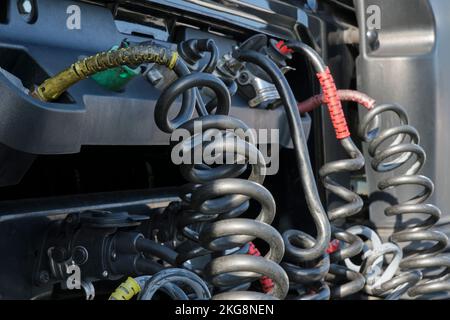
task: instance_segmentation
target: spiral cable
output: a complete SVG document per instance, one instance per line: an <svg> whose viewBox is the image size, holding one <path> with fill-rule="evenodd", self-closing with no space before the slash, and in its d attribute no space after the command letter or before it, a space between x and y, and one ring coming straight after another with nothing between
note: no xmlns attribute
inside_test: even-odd
<svg viewBox="0 0 450 320"><path fill-rule="evenodd" d="M324 188L331 194L336 195L347 203L327 211L328 218L331 224L336 224L336 220L340 220L345 221L346 218L353 216L359 213L363 207L363 202L360 196L356 193L343 186L330 176L344 172L353 172L364 168L365 160L362 154L351 139L345 116L342 108L341 97L337 88L330 70L326 65L318 53L312 48L301 42L292 41L288 43L290 49L306 56L312 64L315 70L323 92L320 98L313 98L300 105L299 110L310 110L323 102L327 106L336 137L348 155L350 159L335 161L324 165L319 172ZM347 269L344 265L339 265L343 257L358 255L362 249L362 241L356 236L349 234L342 230L338 230L334 227L331 235L336 239L340 238L341 242L346 244L345 248L341 246L337 251L333 253L332 260L330 267L330 274L326 277L329 279L342 281L341 278L347 279L347 283L337 286L331 290L331 298L343 298L357 292L363 288L364 284L364 276Z"/></svg>
<svg viewBox="0 0 450 320"><path fill-rule="evenodd" d="M354 235L366 237L371 246L364 244L362 257L363 261L363 265L355 265L349 258L345 260L345 264L350 270L363 274L366 279L366 285L364 290L368 295L389 300L399 299L402 295L419 282L422 278L422 273L417 270L402 273L398 272L400 259L404 255L399 246L391 242L383 243L375 231L365 226L353 226L345 231ZM350 101L355 102L369 110L373 109L377 102L367 95L358 91L350 90L338 90L337 93L341 101ZM309 112L327 103L326 95L322 94L310 98L298 104L300 112ZM380 121L379 117L374 117L372 129L380 125ZM386 258L390 255L394 255L393 259L392 257ZM332 215L335 212L331 211Z"/></svg>
<svg viewBox="0 0 450 320"><path fill-rule="evenodd" d="M350 270L363 274L366 279L366 283L364 290L369 296L391 300L397 300L412 287L417 284L422 277L421 273L417 271L400 273L402 272L398 272L403 253L399 246L391 242L383 242L375 231L365 226L355 225L345 231L356 236L362 236L368 240L363 245L362 263L358 266L349 259L344 260L346 265ZM386 258L390 255L394 255L391 259Z"/></svg>
<svg viewBox="0 0 450 320"><path fill-rule="evenodd" d="M141 290L138 296L138 300L152 300L152 299L156 292L160 290L165 293L174 300L194 300L189 296L194 296L196 300L208 300L212 298L207 284L198 276L196 274L184 269L170 268L161 271L152 276L140 276L135 279L139 284L142 289ZM190 288L192 292L190 295L184 287Z"/></svg>
<svg viewBox="0 0 450 320"><path fill-rule="evenodd" d="M330 287L325 283L324 279L330 268L330 257L326 252L320 257L312 261L305 261L298 256L297 251L302 248L310 248L314 245L316 240L311 236L299 230L288 230L283 233L283 238L286 248L286 253L283 261L281 265L285 269L290 281L290 291L296 293L290 295L289 299L298 300L328 300L330 297Z"/></svg>
<svg viewBox="0 0 450 320"><path fill-rule="evenodd" d="M232 163L213 165L205 163L204 158L200 162L180 163L180 169L183 176L190 183L180 188L180 197L182 201L177 219L177 227L188 240L188 246L178 246L177 265L184 266L196 258L211 254L211 261L201 270L196 270L214 286L216 293L212 299L282 299L286 296L288 288L288 277L279 264L284 254L284 245L281 235L270 224L274 218L276 209L274 200L269 191L262 186L265 175L265 159L255 145L255 137L243 122L228 115L230 104L230 96L227 88L221 80L210 74L198 72L187 75L175 81L163 91L155 107L155 121L160 129L172 134L172 141L178 141L174 135L182 131L188 135L183 141L173 144L172 152L185 155L195 155L196 151L214 150L213 160L232 159ZM203 115L195 119L188 119L176 127L180 131L173 132L174 127L168 116L172 104L176 97L191 89L200 87L208 88L215 93L216 114ZM274 285L270 293L264 293L235 289L245 283L249 283L263 276L272 279ZM270 246L265 256L255 256L244 253L240 249L257 238L263 240ZM238 218L248 209L251 198L259 203L261 208L256 219ZM239 178L251 166L248 180ZM201 124L201 132L196 131ZM233 291L226 290L233 287Z"/></svg>
<svg viewBox="0 0 450 320"><path fill-rule="evenodd" d="M345 231L337 229L335 225L337 221L342 221L359 213L363 207L364 203L360 196L356 193L340 184L330 176L344 172L352 172L357 171L363 168L365 163L363 155L355 145L351 138L346 138L339 141L349 156L349 159L334 161L326 164L320 169L319 173L323 186L329 193L337 196L347 202L334 208L328 210L328 216L332 225L332 237L340 241L342 245L332 256L332 263L330 267L330 274L326 277L330 282L335 282L332 291L332 298L343 298L356 293L364 288L365 282L364 277L359 273L345 267L341 262L346 259L351 258L359 254L363 248L362 239ZM344 284L337 284L337 279L340 283L344 282Z"/></svg>
<svg viewBox="0 0 450 320"><path fill-rule="evenodd" d="M424 190L401 203L391 205L385 209L385 216L406 218L412 214L420 214L428 217L417 223L406 222L402 230L396 230L389 239L400 246L401 243L412 244L430 244L426 247L416 246L412 249L403 248L403 258L400 263L400 270L407 272L402 278L417 276L418 272L422 272L424 278L407 291L409 297L422 299L427 298L448 297L450 287L450 283L446 274L450 265L450 258L443 253L448 243L447 235L432 229L440 219L441 213L440 209L433 205L425 203L432 194L434 187L433 183L429 178L419 174L426 160L426 153L420 145L420 137L416 129L410 125L406 111L401 106L394 104L378 105L366 114L359 126L359 135L368 145L368 152L372 159L371 166L376 172L383 173L391 172L402 167L404 172L396 176L382 177L378 184L378 189L382 191L403 186L420 187ZM375 120L385 114L389 114L391 120L393 113L399 120L399 124L388 129L382 129L373 125ZM388 289L400 283L399 279L396 283L385 284ZM442 272L438 275L428 274L436 269Z"/></svg>

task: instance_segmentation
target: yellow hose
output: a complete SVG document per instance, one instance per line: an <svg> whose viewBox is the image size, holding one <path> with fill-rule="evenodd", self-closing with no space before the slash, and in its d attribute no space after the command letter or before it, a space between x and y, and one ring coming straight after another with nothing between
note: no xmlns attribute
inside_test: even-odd
<svg viewBox="0 0 450 320"><path fill-rule="evenodd" d="M76 62L66 69L53 77L46 80L39 86L35 90L32 95L37 98L43 101L51 101L55 100L70 87L76 83L96 73L112 68L124 65L139 65L143 63L154 63L168 67L169 69L173 69L177 61L178 57L177 52L159 46L151 45L142 45L126 48L122 48L112 51L102 52Z"/></svg>

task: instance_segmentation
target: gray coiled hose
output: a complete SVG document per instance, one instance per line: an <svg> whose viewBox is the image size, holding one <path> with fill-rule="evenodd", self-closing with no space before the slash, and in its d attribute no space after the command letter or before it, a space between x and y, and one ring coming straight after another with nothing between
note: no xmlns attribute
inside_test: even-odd
<svg viewBox="0 0 450 320"><path fill-rule="evenodd" d="M217 106L215 115L207 115L191 120L187 119L172 133L172 137L182 131L188 135L187 139L174 145L172 149L178 152L192 154L199 149L202 153L207 148L214 150L216 159L232 156L234 163L214 166L203 163L181 164L181 173L191 183L180 188L180 197L183 199L177 219L177 224L183 235L190 241L191 247L186 252L185 247L179 245L177 263L182 266L188 261L203 256L212 254L212 260L201 272L219 292L214 299L282 299L286 296L288 288L288 278L283 269L278 265L284 254L284 246L281 236L270 224L273 220L276 209L272 195L260 184L264 181L265 171L265 159L255 146L256 141L252 134L245 136L248 127L240 120L227 116L230 105L230 96L224 83L213 75L202 73L194 73L178 79L163 91L155 107L155 121L159 128L167 132L172 132L174 128L168 117L170 107L177 96L193 88L206 87L212 90L216 96ZM220 292L239 284L252 282L262 276L273 279L274 287L270 294L246 291ZM230 250L242 247L256 238L264 240L271 247L264 257L236 253L230 254ZM248 209L250 199L256 200L262 207L256 219L237 218ZM238 179L246 170L250 159L254 160L248 180ZM196 127L201 123L202 133L196 133Z"/></svg>
<svg viewBox="0 0 450 320"><path fill-rule="evenodd" d="M403 258L400 264L401 270L407 272L398 279L394 279L384 285L384 289L392 288L408 280L414 280L417 284L411 288L407 292L410 297L423 298L440 298L449 296L450 288L450 281L447 275L450 264L450 256L441 253L447 248L448 240L446 235L431 228L440 220L441 212L437 207L426 202L433 192L434 186L432 181L419 173L425 162L426 156L425 152L419 144L420 140L419 134L415 128L410 125L406 111L401 106L394 104L387 104L376 106L366 114L359 126L359 135L368 145L368 150L372 160L371 165L374 170L381 173L397 171L403 171L394 177L382 178L377 185L381 191L404 186L415 186L420 187L424 190L402 203L391 205L385 209L385 215L390 216L400 216L407 217L412 214L421 214L427 217L419 222L409 222L407 226L391 235L390 240L399 245L403 243L418 244L414 249L403 248ZM387 129L373 128L373 121L385 113L391 117L395 116L401 121L399 125ZM442 271L437 275L431 276L426 272L438 268ZM423 273L423 279L418 282L420 275L419 271ZM426 247L420 246L425 242L431 244Z"/></svg>

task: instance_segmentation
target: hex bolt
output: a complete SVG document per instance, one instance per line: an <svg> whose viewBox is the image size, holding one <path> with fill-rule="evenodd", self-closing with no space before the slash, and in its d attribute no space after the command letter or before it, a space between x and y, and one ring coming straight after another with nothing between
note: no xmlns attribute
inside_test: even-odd
<svg viewBox="0 0 450 320"><path fill-rule="evenodd" d="M249 75L248 73L244 71L245 72L241 72L238 78L238 82L242 85L244 85L248 83L249 79Z"/></svg>
<svg viewBox="0 0 450 320"><path fill-rule="evenodd" d="M18 3L19 12L22 14L29 14L31 13L33 9L33 5L31 1L29 0L19 0Z"/></svg>
<svg viewBox="0 0 450 320"><path fill-rule="evenodd" d="M37 11L35 7L36 4L34 0L18 0L17 3L17 8L19 13L24 19L27 23L33 23L36 21L37 17Z"/></svg>
<svg viewBox="0 0 450 320"><path fill-rule="evenodd" d="M154 85L158 84L163 78L163 76L160 71L154 68L152 68L148 71L147 76L148 80Z"/></svg>

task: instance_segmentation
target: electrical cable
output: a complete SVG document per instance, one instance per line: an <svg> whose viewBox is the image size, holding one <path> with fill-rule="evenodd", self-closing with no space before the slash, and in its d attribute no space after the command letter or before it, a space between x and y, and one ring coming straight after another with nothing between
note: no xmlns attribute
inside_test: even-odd
<svg viewBox="0 0 450 320"><path fill-rule="evenodd" d="M170 248L161 244L155 242L149 239L146 239L142 237L137 239L136 244L136 250L140 251L147 254L151 254L151 255L161 259L166 262L174 266L176 265L177 252Z"/></svg>
<svg viewBox="0 0 450 320"><path fill-rule="evenodd" d="M197 300L207 300L211 299L211 294L207 285L199 276L192 272L184 269L174 268L169 269L163 270L154 275L146 281L144 286L139 294L138 299L141 300L151 300L157 291L163 288L168 292L173 299L180 300L190 300L188 296L182 288L182 285L192 289Z"/></svg>

